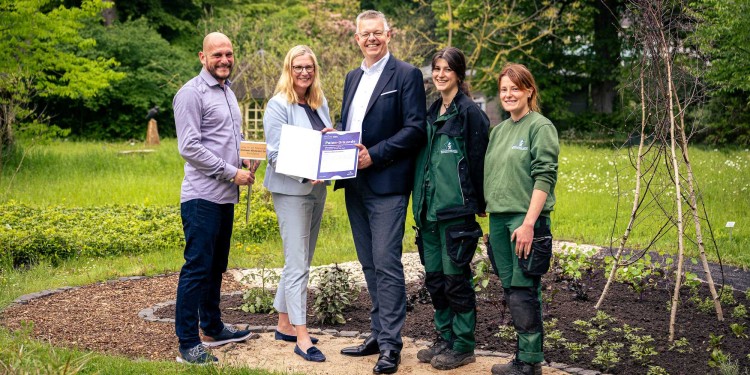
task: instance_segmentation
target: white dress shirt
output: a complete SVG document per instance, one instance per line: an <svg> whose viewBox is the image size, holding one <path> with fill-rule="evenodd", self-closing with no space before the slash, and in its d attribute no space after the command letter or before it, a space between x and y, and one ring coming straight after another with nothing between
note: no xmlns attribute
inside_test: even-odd
<svg viewBox="0 0 750 375"><path fill-rule="evenodd" d="M366 113L367 107L374 91L376 85L390 56L389 51L385 56L368 68L363 60L361 68L364 72L358 85L349 110L347 122L348 126L348 131L355 131L361 133L363 120Z"/></svg>

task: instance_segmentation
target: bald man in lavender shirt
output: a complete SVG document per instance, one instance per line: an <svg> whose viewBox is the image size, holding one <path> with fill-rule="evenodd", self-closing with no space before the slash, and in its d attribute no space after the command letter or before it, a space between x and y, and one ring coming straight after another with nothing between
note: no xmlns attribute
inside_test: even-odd
<svg viewBox="0 0 750 375"><path fill-rule="evenodd" d="M178 362L194 364L218 362L217 358L206 351L205 348L246 340L252 333L223 324L219 307L222 274L226 271L234 216L234 204L238 203L240 186L253 184L258 162L243 161L247 170L242 169L243 163L238 155L242 138L240 109L229 79L234 63L232 43L224 34L214 32L205 37L202 50L198 55L203 66L200 74L186 83L174 97L173 106L180 155L186 160L181 191L181 214L186 243L184 253L185 263L181 270L177 289L175 327L180 344ZM205 335L202 342L199 334L199 325Z"/></svg>

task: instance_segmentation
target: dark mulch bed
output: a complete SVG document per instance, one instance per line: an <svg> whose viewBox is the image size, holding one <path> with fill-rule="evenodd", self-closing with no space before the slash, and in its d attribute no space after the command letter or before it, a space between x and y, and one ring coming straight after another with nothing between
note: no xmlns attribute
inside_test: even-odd
<svg viewBox="0 0 750 375"><path fill-rule="evenodd" d="M731 317L732 307L724 307L725 322L719 322L714 314L701 312L688 300L690 295L686 290L682 292L680 307L678 311L675 338L685 337L690 344L685 353L669 349L669 315L668 306L672 293L666 286L645 292L641 299L624 284L613 284L602 310L617 320L607 326L606 332L598 341L604 340L623 343L623 348L618 350L620 361L612 368L606 371L614 374L646 374L648 366L637 363L629 354L629 344L620 333L613 332L612 328L627 325L640 328L639 335L651 335L655 340L654 348L659 354L652 358L651 365L661 366L671 374L708 374L717 371L708 365L710 354L707 350L710 334L723 336L721 348L744 368L750 367L750 339L736 337L729 328L731 323L739 323L750 327L750 318L738 319ZM578 331L573 323L576 319L590 321L596 314L594 307L606 280L599 272L587 281L589 300L579 300L567 281L555 279L554 275L548 275L543 279L545 301L551 297L551 303L545 303L545 321L554 318L558 319L557 327L569 342L588 343L586 336ZM510 314L502 307L503 294L497 279L493 274L489 289L478 297L477 338L478 349L498 351L513 353L514 343L495 337L499 324L509 324ZM424 291L419 283L406 286L410 303L403 336L431 341L434 337L434 329L432 325L432 306L423 299ZM309 328L316 328L368 332L370 300L367 292L363 291L353 306L345 312L347 323L342 325L324 325L317 323L312 310L313 300L311 295L308 300ZM245 313L238 308L242 303L242 296L228 296L222 300L223 315L226 322L244 323L248 322L254 325L276 325L276 315ZM596 344L584 350L577 360L572 360L570 350L560 347L545 351L546 361L579 365L583 368L605 370L593 363ZM172 307L159 310L155 314L161 317L174 317L174 311ZM735 300L750 308L750 302L745 298L744 293L735 292ZM705 298L708 294L708 288L704 285L701 292Z"/></svg>

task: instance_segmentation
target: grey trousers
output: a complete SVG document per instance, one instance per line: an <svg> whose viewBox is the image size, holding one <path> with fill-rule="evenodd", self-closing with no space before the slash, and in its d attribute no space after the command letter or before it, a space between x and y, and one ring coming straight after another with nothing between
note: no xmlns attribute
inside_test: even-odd
<svg viewBox="0 0 750 375"><path fill-rule="evenodd" d="M307 286L309 278L309 268L312 261L318 236L327 193L325 184L314 185L311 194L299 196L272 193L272 196L282 238L285 261L274 302L274 308L281 313L287 313L292 325L306 325L307 295Z"/></svg>
<svg viewBox="0 0 750 375"><path fill-rule="evenodd" d="M408 201L408 195L376 195L369 188L366 182L355 178L355 182L345 188L345 200L357 255L361 264L373 306L371 310L371 334L376 336L380 350L401 350L403 345L401 334L406 315L406 296L403 266L401 261L405 220Z"/></svg>

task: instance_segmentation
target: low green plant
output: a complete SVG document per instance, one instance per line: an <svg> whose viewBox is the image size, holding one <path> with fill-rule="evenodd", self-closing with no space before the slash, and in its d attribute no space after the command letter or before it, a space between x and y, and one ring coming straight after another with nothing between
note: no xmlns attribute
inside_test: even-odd
<svg viewBox="0 0 750 375"><path fill-rule="evenodd" d="M549 331L545 329L544 340L543 344L545 349L550 350L558 348L562 346L568 340L563 337L563 333L560 329L549 330Z"/></svg>
<svg viewBox="0 0 750 375"><path fill-rule="evenodd" d="M570 358L573 362L577 361L579 357L584 350L589 348L589 345L584 343L570 342L564 342L562 345L570 351Z"/></svg>
<svg viewBox="0 0 750 375"><path fill-rule="evenodd" d="M698 293L698 289L702 283L696 274L692 272L687 271L683 274L685 275L685 280L683 281L683 285L689 289L694 295Z"/></svg>
<svg viewBox="0 0 750 375"><path fill-rule="evenodd" d="M591 270L594 266L592 258L596 250L592 249L584 250L586 249L574 248L572 249L564 246L561 252L553 254L553 271L566 278L573 279L581 279L586 271Z"/></svg>
<svg viewBox="0 0 750 375"><path fill-rule="evenodd" d="M574 321L573 324L574 325L576 330L584 334L587 330L592 328L593 326L591 322L579 319Z"/></svg>
<svg viewBox="0 0 750 375"><path fill-rule="evenodd" d="M674 340L672 344L669 346L668 350L671 351L675 351L679 353L692 353L693 351L692 347L690 345L689 341L684 337L679 338L681 339Z"/></svg>
<svg viewBox="0 0 750 375"><path fill-rule="evenodd" d="M252 270L243 277L243 282L252 284L260 281L260 286L248 288L243 294L243 303L240 307L241 310L251 313L272 313L276 311L273 306L274 298L274 294L270 288L274 285L278 284L280 277L275 270L267 268L265 262L260 262L260 267Z"/></svg>
<svg viewBox="0 0 750 375"><path fill-rule="evenodd" d="M618 352L624 345L623 343L615 343L605 340L598 345L594 347L595 351L595 357L591 362L606 371L611 369L620 362L620 358Z"/></svg>
<svg viewBox="0 0 750 375"><path fill-rule="evenodd" d="M734 291L732 287L728 285L723 285L720 291L720 300L723 306L724 305L729 306L737 304L737 302L734 296Z"/></svg>
<svg viewBox="0 0 750 375"><path fill-rule="evenodd" d="M715 349L720 349L722 342L724 338L724 335L714 335L713 333L709 333L709 341L708 346L706 350L710 352Z"/></svg>
<svg viewBox="0 0 750 375"><path fill-rule="evenodd" d="M616 319L603 311L598 310L595 316L591 319L591 323L601 329L606 328L609 324L617 321Z"/></svg>
<svg viewBox="0 0 750 375"><path fill-rule="evenodd" d="M750 375L750 369L745 368L744 371L740 368L739 361L732 361L731 358L727 357L727 360L719 363L718 368L718 375Z"/></svg>
<svg viewBox="0 0 750 375"><path fill-rule="evenodd" d="M728 362L730 359L729 355L725 354L721 349L715 348L710 351L710 356L707 364L711 367L720 367L724 364Z"/></svg>
<svg viewBox="0 0 750 375"><path fill-rule="evenodd" d="M499 338L504 341L513 342L517 340L517 334L515 328L511 325L500 325L498 328L498 332L493 335Z"/></svg>
<svg viewBox="0 0 750 375"><path fill-rule="evenodd" d="M490 277L492 273L491 268L491 263L487 257L481 257L474 265L474 274L472 280L474 287L475 293L482 294L486 293L490 280ZM481 252L478 247L477 252Z"/></svg>
<svg viewBox="0 0 750 375"><path fill-rule="evenodd" d="M750 301L750 288L749 288L744 292L745 298L746 300Z"/></svg>
<svg viewBox="0 0 750 375"><path fill-rule="evenodd" d="M563 336L563 331L554 328L557 326L558 318L553 318L543 322L544 328L544 349L550 350L561 347L567 340Z"/></svg>
<svg viewBox="0 0 750 375"><path fill-rule="evenodd" d="M600 337L604 335L608 331L604 330L595 328L587 329L584 333L591 344L595 343L599 338Z"/></svg>
<svg viewBox="0 0 750 375"><path fill-rule="evenodd" d="M733 323L731 324L730 325L730 329L734 335L738 338L747 339L749 334L745 333L747 327L743 324L739 323Z"/></svg>
<svg viewBox="0 0 750 375"><path fill-rule="evenodd" d="M669 373L663 368L659 366L651 365L649 365L648 368L646 375L669 375Z"/></svg>
<svg viewBox="0 0 750 375"><path fill-rule="evenodd" d="M634 292L638 294L638 299L641 300L645 291L656 288L659 280L670 274L670 269L673 262L672 258L666 258L664 263L652 260L651 255L647 253L639 259L625 266L619 266L615 274L615 281L628 285ZM607 262L606 273L609 273L614 263L612 258L607 258Z"/></svg>
<svg viewBox="0 0 750 375"><path fill-rule="evenodd" d="M732 317L736 318L741 319L747 318L748 316L747 308L743 304L739 304L733 309L732 313Z"/></svg>
<svg viewBox="0 0 750 375"><path fill-rule="evenodd" d="M353 300L357 298L359 291L352 279L351 272L340 267L336 264L332 265L334 266L317 269L313 277L318 280L318 282L313 309L318 320L323 323L340 324L346 323L344 316L344 310L352 304Z"/></svg>
<svg viewBox="0 0 750 375"><path fill-rule="evenodd" d="M709 314L713 312L715 309L715 305L713 299L710 297L705 297L707 298L703 299L698 298L696 306L697 309L701 312Z"/></svg>
<svg viewBox="0 0 750 375"><path fill-rule="evenodd" d="M632 334L624 336L630 344L629 349L630 355L635 361L642 364L646 364L650 362L652 357L658 354L654 347L655 340L649 335L645 335L641 336Z"/></svg>
<svg viewBox="0 0 750 375"><path fill-rule="evenodd" d="M588 292L591 288L584 282L584 275L591 277L594 268L593 257L595 250L593 249L583 250L579 248L570 249L564 246L561 252L553 254L551 269L553 273L557 278L568 281L569 287L575 294L575 298L579 300L585 301L589 299Z"/></svg>

